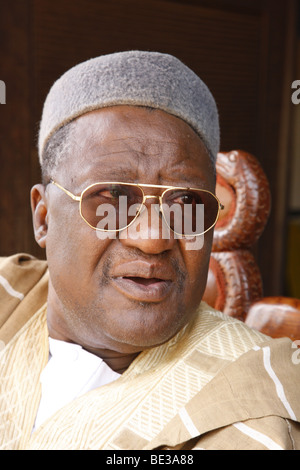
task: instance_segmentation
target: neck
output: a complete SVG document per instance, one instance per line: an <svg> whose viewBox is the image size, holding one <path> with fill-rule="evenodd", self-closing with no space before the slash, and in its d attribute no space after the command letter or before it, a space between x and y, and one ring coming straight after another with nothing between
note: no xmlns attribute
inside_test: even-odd
<svg viewBox="0 0 300 470"><path fill-rule="evenodd" d="M101 358L111 369L120 374L124 373L141 351L141 349L133 346L122 344L117 344L106 335L101 335L101 331L96 339L91 328L86 329L81 325L74 323L74 312L71 313L66 311L56 294L52 286L51 281L49 281L49 286L47 312L47 323L49 335L51 338L79 345L87 351Z"/></svg>
<svg viewBox="0 0 300 470"><path fill-rule="evenodd" d="M136 357L139 355L140 351L136 352L131 352L125 353L112 350L105 348L100 348L92 347L82 341L78 338L72 338L72 336L64 333L52 323L48 315L48 326L49 336L54 339L71 343L80 345L84 349L89 352L97 356L103 360L111 369L120 374L124 373Z"/></svg>
<svg viewBox="0 0 300 470"><path fill-rule="evenodd" d="M78 335L68 327L62 319L62 317L58 317L55 313L52 303L48 302L47 315L47 323L49 336L54 339L80 345L84 349L102 359L111 369L120 374L123 374L140 352L140 350L128 348L130 349L127 351L118 351L106 344L104 347L95 347L89 343L88 335L84 335L84 338Z"/></svg>
<svg viewBox="0 0 300 470"><path fill-rule="evenodd" d="M139 353L124 354L113 351L101 349L89 348L83 346L87 351L101 358L111 369L120 374L124 373L138 355Z"/></svg>
<svg viewBox="0 0 300 470"><path fill-rule="evenodd" d="M59 331L52 327L48 321L48 326L49 336L54 339L80 345L84 349L92 354L97 356L103 360L112 370L120 374L124 373L133 361L139 354L139 352L129 353L123 353L107 349L98 348L94 348L86 345L79 341L74 340L59 332Z"/></svg>

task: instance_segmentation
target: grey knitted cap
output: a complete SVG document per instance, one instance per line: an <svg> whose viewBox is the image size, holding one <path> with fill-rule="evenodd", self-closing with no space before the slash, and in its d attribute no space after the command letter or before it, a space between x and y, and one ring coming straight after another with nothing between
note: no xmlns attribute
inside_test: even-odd
<svg viewBox="0 0 300 470"><path fill-rule="evenodd" d="M102 108L118 105L126 105L147 106L159 109L180 118L185 121L197 132L204 142L214 164L219 148L219 124L218 113L215 101L208 88L196 74L179 60L173 56L157 52L135 51L126 51L102 56L88 60L70 69L57 80L51 88L45 101L40 126L38 147L40 163L42 164L43 151L48 140L59 128L78 117L88 112Z"/></svg>

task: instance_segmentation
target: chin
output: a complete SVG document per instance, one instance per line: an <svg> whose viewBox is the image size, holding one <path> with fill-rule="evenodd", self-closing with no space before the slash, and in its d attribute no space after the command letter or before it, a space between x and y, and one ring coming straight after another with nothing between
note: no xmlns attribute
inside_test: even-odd
<svg viewBox="0 0 300 470"><path fill-rule="evenodd" d="M147 349L158 346L168 341L173 337L190 321L192 316L183 316L179 311L177 315L172 315L170 318L166 317L166 309L159 313L149 312L149 304L140 309L139 311L135 316L135 320L133 320L133 312L130 312L130 318L129 318L120 324L115 324L108 333L111 339L117 344L128 349L133 347L135 351L140 350Z"/></svg>

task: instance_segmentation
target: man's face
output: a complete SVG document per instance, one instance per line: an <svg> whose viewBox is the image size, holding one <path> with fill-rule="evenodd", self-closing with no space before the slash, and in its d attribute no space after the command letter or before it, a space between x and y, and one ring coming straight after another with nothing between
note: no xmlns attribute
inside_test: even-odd
<svg viewBox="0 0 300 470"><path fill-rule="evenodd" d="M130 230L126 237L118 236L111 238L99 239L97 232L87 225L80 216L77 203L54 185L48 185L46 193L47 207L47 223L46 250L50 276L48 308L48 321L51 328L60 333L61 338L78 343L89 348L100 348L123 353L131 353L164 343L172 337L193 318L205 289L213 231L206 233L203 247L197 251L188 249L188 240L176 239L172 233L169 238L148 236L130 237ZM128 106L117 106L89 113L77 119L72 136L73 142L70 154L52 176L63 187L78 195L89 185L103 181L112 181L203 188L214 192L214 175L208 154L201 140L185 122L162 111ZM162 190L145 188L145 194L160 195ZM158 203L156 199L147 199L147 205ZM134 223L139 223L143 213Z"/></svg>

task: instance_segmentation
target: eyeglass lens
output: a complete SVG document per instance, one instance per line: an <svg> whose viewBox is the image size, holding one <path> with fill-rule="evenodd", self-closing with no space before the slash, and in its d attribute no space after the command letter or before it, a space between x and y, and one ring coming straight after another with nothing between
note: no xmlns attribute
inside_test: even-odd
<svg viewBox="0 0 300 470"><path fill-rule="evenodd" d="M98 183L91 186L84 191L82 195L80 207L81 215L90 226L99 230L108 231L122 230L130 225L142 209L144 198L143 190L140 187L123 183L104 184ZM182 235L191 235L200 234L211 228L215 223L218 215L219 207L218 200L209 192L201 190L191 190L178 188L165 191L162 198L162 208L163 216L165 221L172 231Z"/></svg>

